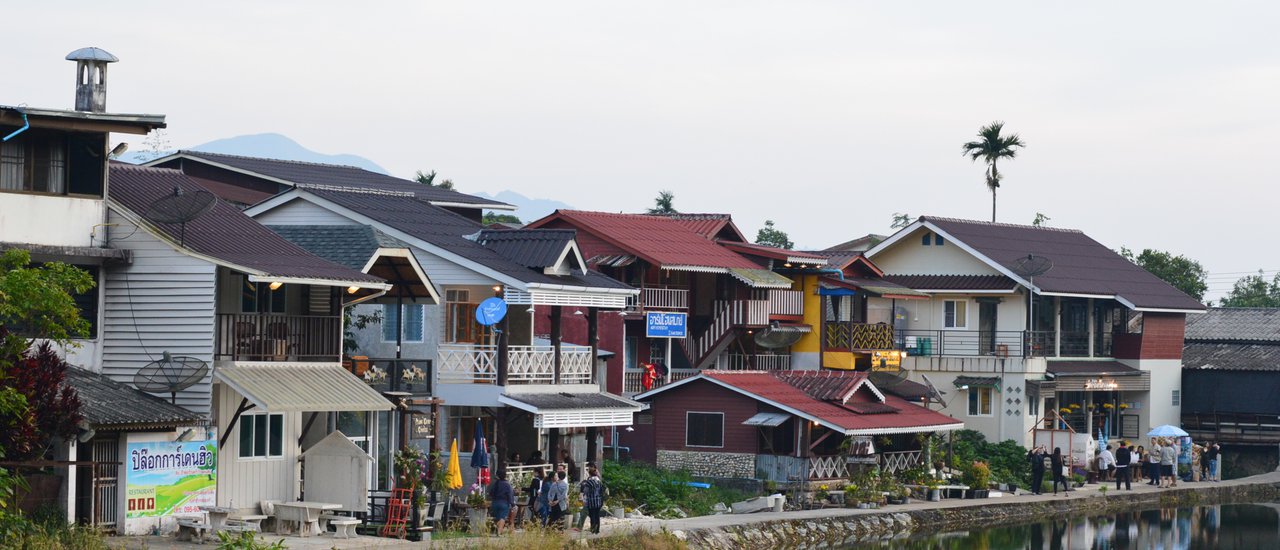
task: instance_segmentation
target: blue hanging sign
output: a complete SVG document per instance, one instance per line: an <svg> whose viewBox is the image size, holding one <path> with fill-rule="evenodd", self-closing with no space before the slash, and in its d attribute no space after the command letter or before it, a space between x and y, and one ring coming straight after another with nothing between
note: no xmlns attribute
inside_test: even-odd
<svg viewBox="0 0 1280 550"><path fill-rule="evenodd" d="M672 312L646 312L646 336L650 338L687 338L687 314Z"/></svg>
<svg viewBox="0 0 1280 550"><path fill-rule="evenodd" d="M476 309L475 315L477 322L484 326L491 326L501 321L506 315L508 308L507 303L500 298L496 297L492 297L486 299L479 304Z"/></svg>

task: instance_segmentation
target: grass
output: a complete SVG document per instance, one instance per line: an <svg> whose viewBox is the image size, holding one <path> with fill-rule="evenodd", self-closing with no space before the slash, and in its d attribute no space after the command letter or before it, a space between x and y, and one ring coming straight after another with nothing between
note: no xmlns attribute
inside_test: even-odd
<svg viewBox="0 0 1280 550"><path fill-rule="evenodd" d="M500 538L491 538L470 547L492 550L563 550L584 548L599 550L688 550L687 544L669 532L651 532L639 529L623 533L617 533L595 538L581 538L558 531L547 529L530 529Z"/></svg>
<svg viewBox="0 0 1280 550"><path fill-rule="evenodd" d="M720 487L712 480L710 489L701 489L688 486L687 482L697 480L686 472L674 472L639 463L621 463L606 461L604 465L603 479L611 494L605 507L621 505L634 509L642 505L644 513L649 515L660 514L668 508L677 507L690 516L710 515L716 502L728 504L757 496L741 491Z"/></svg>
<svg viewBox="0 0 1280 550"><path fill-rule="evenodd" d="M0 520L0 548L20 548L26 550L108 550L107 538L100 532L91 528L79 526L71 526L60 520L52 520L41 522L34 522L21 517L9 515Z"/></svg>

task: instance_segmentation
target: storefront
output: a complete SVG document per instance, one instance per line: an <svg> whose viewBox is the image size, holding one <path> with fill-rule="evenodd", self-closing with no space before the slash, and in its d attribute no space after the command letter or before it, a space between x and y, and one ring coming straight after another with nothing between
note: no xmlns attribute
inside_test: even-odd
<svg viewBox="0 0 1280 550"><path fill-rule="evenodd" d="M1078 433L1086 433L1097 439L1140 439L1145 432L1143 428L1143 411L1150 395L1150 372L1136 369L1115 361L1050 361L1047 375L1053 379L1040 383L1039 389L1044 398L1045 417L1055 420L1046 420L1046 427L1062 428L1064 423Z"/></svg>

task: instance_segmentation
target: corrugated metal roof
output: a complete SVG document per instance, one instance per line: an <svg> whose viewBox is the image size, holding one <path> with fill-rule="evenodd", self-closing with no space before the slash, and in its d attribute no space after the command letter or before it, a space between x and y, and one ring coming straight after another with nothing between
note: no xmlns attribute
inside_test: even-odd
<svg viewBox="0 0 1280 550"><path fill-rule="evenodd" d="M1224 308L1209 308L1204 314L1187 315L1185 338L1186 342L1201 341L1242 342L1271 342L1280 343L1280 308Z"/></svg>
<svg viewBox="0 0 1280 550"><path fill-rule="evenodd" d="M383 283L379 279L319 257L292 243L246 215L237 208L218 199L212 210L184 225L147 222L174 243L181 242L192 251L271 276L332 280L338 284ZM112 203L143 219L151 205L160 199L174 195L175 187L191 194L207 190L180 171L112 163L110 170L111 182L107 196Z"/></svg>
<svg viewBox="0 0 1280 550"><path fill-rule="evenodd" d="M334 262L355 269L362 269L376 250L384 245L380 241L379 232L371 226L363 225L268 225L271 230L312 253ZM402 242L395 247L406 247ZM382 234L385 239L396 240Z"/></svg>
<svg viewBox="0 0 1280 550"><path fill-rule="evenodd" d="M735 240L746 241L745 237L733 223L731 215L718 213L675 213L673 214L650 214L654 216L664 217L680 223L692 230L710 239L725 238L731 235Z"/></svg>
<svg viewBox="0 0 1280 550"><path fill-rule="evenodd" d="M254 364L238 363L220 366L214 370L214 378L230 386L261 410L272 412L328 411L367 411L390 410L393 405L375 390L337 364Z"/></svg>
<svg viewBox="0 0 1280 550"><path fill-rule="evenodd" d="M718 244L735 251L743 254L787 262L821 265L825 265L829 262L826 256L818 254L749 243L742 243L718 240Z"/></svg>
<svg viewBox="0 0 1280 550"><path fill-rule="evenodd" d="M962 375L955 378L953 382L956 387L968 386L975 387L981 387L996 386L1000 385L1000 377L983 377Z"/></svg>
<svg viewBox="0 0 1280 550"><path fill-rule="evenodd" d="M1183 349L1182 362L1184 369L1254 371L1280 371L1280 345L1267 343L1188 342Z"/></svg>
<svg viewBox="0 0 1280 550"><path fill-rule="evenodd" d="M849 277L842 280L829 277L823 277L820 282L824 287L845 288L859 289L875 295L908 298L926 298L930 295L893 283L884 279Z"/></svg>
<svg viewBox="0 0 1280 550"><path fill-rule="evenodd" d="M689 266L722 269L734 268L761 269L760 265L733 251L721 246L681 221L662 216L639 214L625 214L569 210L558 210L549 216L528 224L530 228L540 227L557 219L566 221L582 231L600 238L659 267L672 267Z"/></svg>
<svg viewBox="0 0 1280 550"><path fill-rule="evenodd" d="M1138 375L1142 371L1118 361L1088 361L1066 360L1049 360L1047 364L1047 371L1059 376L1084 375Z"/></svg>
<svg viewBox="0 0 1280 550"><path fill-rule="evenodd" d="M775 427L780 425L790 419L791 415L785 413L765 412L759 412L741 423L744 425L751 426L760 426Z"/></svg>
<svg viewBox="0 0 1280 550"><path fill-rule="evenodd" d="M528 406L522 408L539 414L554 411L566 411L592 409L631 409L638 412L644 407L639 403L622 397L601 392L582 392L578 393L562 392L554 393L532 393L502 394L507 400L516 401Z"/></svg>
<svg viewBox="0 0 1280 550"><path fill-rule="evenodd" d="M915 275L893 274L884 276L885 281L904 287L918 290L993 291L1009 291L1014 289L1019 285L1011 279L1003 275Z"/></svg>
<svg viewBox="0 0 1280 550"><path fill-rule="evenodd" d="M1078 230L1040 227L921 216L920 221L929 223L972 248L994 262L1012 270L1016 261L1030 254L1046 257L1053 261L1053 267L1046 273L1035 277L1035 285L1045 292L1083 294L1115 295L1132 303L1139 308L1204 310L1204 305Z"/></svg>
<svg viewBox="0 0 1280 550"><path fill-rule="evenodd" d="M96 373L72 366L67 371L66 384L75 389L84 407L84 416L89 423L99 428L138 426L171 427L197 425L205 420L202 415L171 403L165 399L144 392Z"/></svg>
<svg viewBox="0 0 1280 550"><path fill-rule="evenodd" d="M482 245L495 251L513 261L530 268L540 268L554 267L560 256L573 241L576 231L568 229L517 229L515 230L482 230L476 240Z"/></svg>
<svg viewBox="0 0 1280 550"><path fill-rule="evenodd" d="M736 279L745 284L752 287L757 288L790 289L793 283L790 279L766 269L755 269L729 268L728 273Z"/></svg>

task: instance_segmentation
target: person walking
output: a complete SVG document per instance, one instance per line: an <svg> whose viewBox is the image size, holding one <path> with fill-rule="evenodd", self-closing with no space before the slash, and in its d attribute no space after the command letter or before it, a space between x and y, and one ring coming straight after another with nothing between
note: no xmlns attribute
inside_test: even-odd
<svg viewBox="0 0 1280 550"><path fill-rule="evenodd" d="M1158 439L1153 438L1151 441L1152 446L1148 452L1147 457L1147 469L1149 481L1148 484L1154 486L1160 486L1160 461L1161 451Z"/></svg>
<svg viewBox="0 0 1280 550"><path fill-rule="evenodd" d="M1120 446L1116 453L1115 460L1115 476L1116 490L1119 491L1123 482L1126 486L1126 490L1132 490L1130 475L1130 465L1132 461L1132 451L1130 447Z"/></svg>
<svg viewBox="0 0 1280 550"><path fill-rule="evenodd" d="M1051 466L1053 478L1053 487L1054 495L1057 496L1058 484L1061 483L1065 492L1069 491L1069 487L1066 480L1064 471L1065 467L1060 447L1055 447L1051 457Z"/></svg>
<svg viewBox="0 0 1280 550"><path fill-rule="evenodd" d="M544 528L548 525L550 513L550 493L555 484L555 477L554 472L548 472L540 485L537 503L540 523Z"/></svg>
<svg viewBox="0 0 1280 550"><path fill-rule="evenodd" d="M579 488L585 509L590 522L591 533L596 534L600 533L600 520L606 492L606 488L596 467L590 466L587 472L588 478L580 483Z"/></svg>
<svg viewBox="0 0 1280 550"><path fill-rule="evenodd" d="M1160 454L1160 465L1162 482L1168 483L1160 485L1165 488L1171 488L1176 486L1175 468L1177 453L1175 446L1169 441L1161 445Z"/></svg>
<svg viewBox="0 0 1280 550"><path fill-rule="evenodd" d="M1207 469L1207 474L1202 478L1208 481L1219 481L1217 474L1219 450L1219 446L1215 443L1206 444L1205 450L1202 456L1202 465Z"/></svg>
<svg viewBox="0 0 1280 550"><path fill-rule="evenodd" d="M566 480L566 473L558 470L555 474L555 481L552 485L548 497L548 504L550 508L548 523L555 529L562 529L564 526L563 518L568 508L568 484Z"/></svg>
<svg viewBox="0 0 1280 550"><path fill-rule="evenodd" d="M1036 495L1042 494L1042 485L1046 468L1045 446L1037 446L1028 452L1028 459L1030 463L1032 478L1031 492Z"/></svg>
<svg viewBox="0 0 1280 550"><path fill-rule="evenodd" d="M495 522L498 535L501 536L510 516L511 511L515 504L515 496L514 489L508 481L505 469L500 469L496 475L496 479L491 486L490 492L491 504L491 515Z"/></svg>

